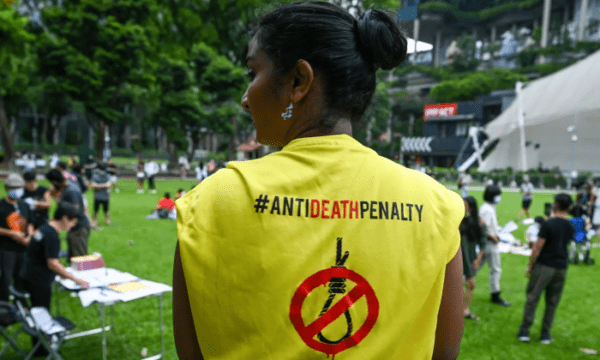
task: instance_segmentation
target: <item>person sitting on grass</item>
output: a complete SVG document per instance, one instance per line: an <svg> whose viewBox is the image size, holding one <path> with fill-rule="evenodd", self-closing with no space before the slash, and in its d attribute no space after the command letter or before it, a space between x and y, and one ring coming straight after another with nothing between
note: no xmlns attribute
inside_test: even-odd
<svg viewBox="0 0 600 360"><path fill-rule="evenodd" d="M542 225L537 240L534 244L525 275L530 279L527 288L527 294L523 318L517 337L520 341L529 342L529 329L534 321L535 311L542 292L545 292L546 308L542 324L541 343L548 344L553 341L550 331L554 317L564 286L568 262L568 253L567 248L569 243L575 234L575 227L566 217L572 203L571 197L565 193L558 193L555 198L553 209L554 216Z"/></svg>
<svg viewBox="0 0 600 360"><path fill-rule="evenodd" d="M167 219L176 220L176 212L175 207L176 207L175 203L171 198L170 193L165 193L163 198L160 199L152 214L148 215L146 219Z"/></svg>

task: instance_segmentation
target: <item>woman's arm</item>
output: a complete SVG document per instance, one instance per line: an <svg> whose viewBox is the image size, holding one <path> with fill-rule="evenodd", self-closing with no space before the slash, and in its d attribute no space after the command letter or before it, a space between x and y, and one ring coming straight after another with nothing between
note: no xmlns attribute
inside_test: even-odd
<svg viewBox="0 0 600 360"><path fill-rule="evenodd" d="M442 300L440 305L433 356L432 360L439 360L456 359L460 351L460 345L462 338L464 329L463 298L463 283L462 252L459 248L457 255L447 264L446 268Z"/></svg>
<svg viewBox="0 0 600 360"><path fill-rule="evenodd" d="M179 244L177 244L174 261L173 282L173 320L175 343L179 359L184 360L204 360L198 343L189 300L187 288L180 256Z"/></svg>

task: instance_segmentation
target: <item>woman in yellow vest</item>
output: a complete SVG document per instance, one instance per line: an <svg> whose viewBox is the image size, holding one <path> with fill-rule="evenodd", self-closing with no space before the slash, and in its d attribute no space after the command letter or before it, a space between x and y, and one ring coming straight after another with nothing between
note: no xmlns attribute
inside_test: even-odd
<svg viewBox="0 0 600 360"><path fill-rule="evenodd" d="M173 311L176 346L180 359L219 359L322 360L331 355L338 360L393 359L455 359L458 354L463 331L462 276L459 224L464 216L464 200L426 175L400 166L352 139L352 131L363 116L375 92L376 68L393 69L406 58L406 40L388 12L369 10L357 20L341 8L326 2L302 2L280 7L261 19L251 37L246 58L250 82L241 104L252 115L258 142L283 149L253 161L231 162L177 201L179 242L175 257Z"/></svg>

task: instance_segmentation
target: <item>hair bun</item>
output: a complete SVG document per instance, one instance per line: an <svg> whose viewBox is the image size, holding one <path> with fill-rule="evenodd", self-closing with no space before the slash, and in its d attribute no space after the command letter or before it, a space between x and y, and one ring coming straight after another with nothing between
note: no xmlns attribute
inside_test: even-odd
<svg viewBox="0 0 600 360"><path fill-rule="evenodd" d="M401 64L406 57L407 51L407 41L400 29L393 19L387 12L380 10L368 10L357 20L357 28L359 48L364 57L369 61L373 63L375 69L381 68L387 70L394 68Z"/></svg>

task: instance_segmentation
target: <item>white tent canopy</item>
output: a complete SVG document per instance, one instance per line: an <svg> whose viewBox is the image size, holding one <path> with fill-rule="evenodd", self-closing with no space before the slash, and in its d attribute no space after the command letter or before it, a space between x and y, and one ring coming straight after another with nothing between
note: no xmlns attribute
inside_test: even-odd
<svg viewBox="0 0 600 360"><path fill-rule="evenodd" d="M526 161L527 169L539 168L540 164L545 168L559 167L563 171L570 170L600 172L600 50L584 59L556 73L529 83L521 94L523 103ZM500 139L495 149L485 159L479 169L485 171L508 168L519 170L523 167L521 154L520 131L518 120L518 98L503 113L484 128L491 140Z"/></svg>

